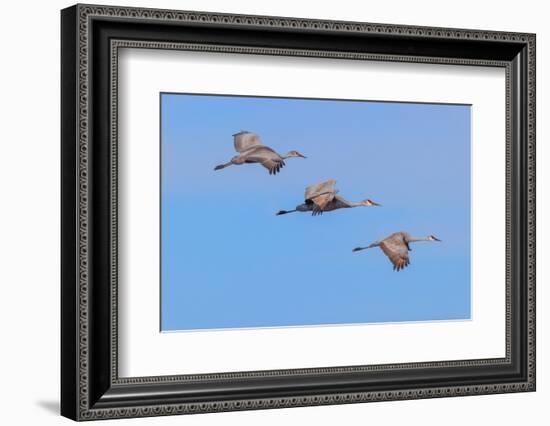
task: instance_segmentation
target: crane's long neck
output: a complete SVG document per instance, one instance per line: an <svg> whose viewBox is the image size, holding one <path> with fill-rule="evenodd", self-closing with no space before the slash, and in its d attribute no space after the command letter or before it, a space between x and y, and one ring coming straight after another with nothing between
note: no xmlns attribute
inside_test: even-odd
<svg viewBox="0 0 550 426"><path fill-rule="evenodd" d="M285 154L280 157L284 160L287 159L291 157L293 157L293 155L291 155L291 152L289 152Z"/></svg>
<svg viewBox="0 0 550 426"><path fill-rule="evenodd" d="M406 239L407 243L423 241L430 241L429 237L415 237L411 236Z"/></svg>
<svg viewBox="0 0 550 426"><path fill-rule="evenodd" d="M339 196L342 206L340 207L349 208L350 208L362 206L364 205L363 202L353 202L346 199L340 196Z"/></svg>

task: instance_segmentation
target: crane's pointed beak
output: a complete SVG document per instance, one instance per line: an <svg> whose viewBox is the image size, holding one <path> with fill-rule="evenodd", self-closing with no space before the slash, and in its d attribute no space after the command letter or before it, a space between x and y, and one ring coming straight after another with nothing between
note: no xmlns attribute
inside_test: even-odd
<svg viewBox="0 0 550 426"><path fill-rule="evenodd" d="M375 202L371 202L371 205L374 206L383 206L380 204Z"/></svg>
<svg viewBox="0 0 550 426"><path fill-rule="evenodd" d="M307 157L299 153L298 152L298 156L305 159L306 157L307 159Z"/></svg>
<svg viewBox="0 0 550 426"><path fill-rule="evenodd" d="M434 240L438 242L442 242L443 241L435 237L432 237Z"/></svg>

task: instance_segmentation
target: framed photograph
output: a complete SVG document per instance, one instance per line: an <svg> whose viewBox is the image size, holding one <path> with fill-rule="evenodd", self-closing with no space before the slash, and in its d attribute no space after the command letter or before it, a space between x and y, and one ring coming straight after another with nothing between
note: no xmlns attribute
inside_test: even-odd
<svg viewBox="0 0 550 426"><path fill-rule="evenodd" d="M535 38L534 34L85 5L77 5L61 11L62 85L62 368L61 413L74 421L514 392L535 391Z"/></svg>

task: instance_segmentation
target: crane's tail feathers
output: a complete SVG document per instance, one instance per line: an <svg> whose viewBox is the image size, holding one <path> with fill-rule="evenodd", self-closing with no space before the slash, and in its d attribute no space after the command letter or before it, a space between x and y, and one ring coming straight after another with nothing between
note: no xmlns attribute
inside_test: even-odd
<svg viewBox="0 0 550 426"><path fill-rule="evenodd" d="M291 210L287 211L283 210L281 210L275 214L278 215L282 215L298 211L296 210Z"/></svg>

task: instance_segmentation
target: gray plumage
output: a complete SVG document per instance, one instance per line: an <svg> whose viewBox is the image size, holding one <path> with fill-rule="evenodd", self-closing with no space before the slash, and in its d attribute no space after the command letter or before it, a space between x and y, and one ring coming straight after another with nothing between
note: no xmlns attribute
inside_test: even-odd
<svg viewBox="0 0 550 426"><path fill-rule="evenodd" d="M231 165L237 165L259 163L268 170L269 174L276 175L285 164L284 159L295 157L307 158L297 151L290 151L284 155L279 154L271 148L262 144L260 137L255 133L246 131L242 131L233 135L234 139L234 146L239 155L233 157L229 162L216 166L213 170L220 170Z"/></svg>
<svg viewBox="0 0 550 426"><path fill-rule="evenodd" d="M293 210L280 210L276 215L281 215L296 212L306 212L311 211L313 216L320 215L324 212L327 212L343 208L349 208L361 206L379 206L381 205L369 199L358 202L351 202L342 197L337 195L338 191L335 187L336 181L332 179L321 183L306 187L304 198L305 202L299 205Z"/></svg>
<svg viewBox="0 0 550 426"><path fill-rule="evenodd" d="M410 264L409 255L409 251L411 251L409 243L420 241L442 241L432 235L425 237L414 237L406 232L396 232L387 237L382 240L373 243L366 247L358 247L353 249L354 252L379 246L392 263L394 270L399 271Z"/></svg>

